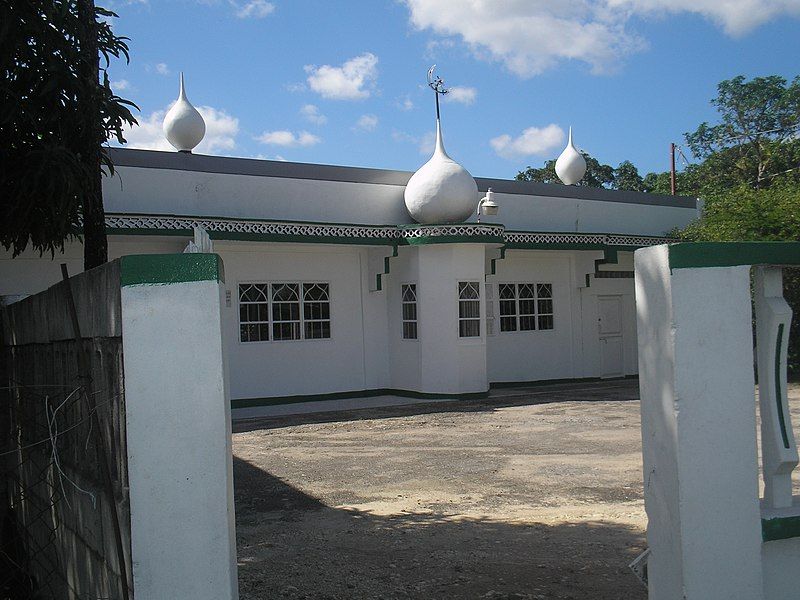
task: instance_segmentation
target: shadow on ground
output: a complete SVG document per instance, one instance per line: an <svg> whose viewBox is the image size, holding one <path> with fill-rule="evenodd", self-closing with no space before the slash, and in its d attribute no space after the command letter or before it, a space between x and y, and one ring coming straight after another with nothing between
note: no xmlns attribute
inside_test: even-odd
<svg viewBox="0 0 800 600"><path fill-rule="evenodd" d="M557 524L519 523L477 518L465 518L427 510L382 516L362 511L328 507L324 503L240 458L234 458L240 595L243 600L283 598L323 600L356 599L568 599L645 599L646 592L626 566L645 548L642 534L634 528L607 522L586 522Z"/></svg>

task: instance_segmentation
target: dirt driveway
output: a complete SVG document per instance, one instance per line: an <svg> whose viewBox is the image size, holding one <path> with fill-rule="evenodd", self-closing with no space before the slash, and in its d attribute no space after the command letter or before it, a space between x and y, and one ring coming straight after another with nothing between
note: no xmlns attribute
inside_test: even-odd
<svg viewBox="0 0 800 600"><path fill-rule="evenodd" d="M233 440L240 592L242 600L283 598L360 599L646 599L646 592L626 566L645 548L642 492L638 391L634 381L495 391L489 400L301 416L235 424ZM792 387L794 422L800 422L800 386Z"/></svg>

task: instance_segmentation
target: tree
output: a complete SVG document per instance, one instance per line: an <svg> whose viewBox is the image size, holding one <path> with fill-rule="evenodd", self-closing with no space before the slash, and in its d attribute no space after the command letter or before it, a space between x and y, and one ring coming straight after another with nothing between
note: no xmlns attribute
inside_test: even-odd
<svg viewBox="0 0 800 600"><path fill-rule="evenodd" d="M112 57L129 59L126 38L115 36L107 20L117 15L94 5L93 0L0 0L0 111L0 199L0 242L16 256L30 246L41 253L63 250L65 240L80 231L84 233L85 269L106 262L105 231L100 180L102 171L113 175L113 166L101 146L110 136L124 144L122 127L137 123L128 108L136 105L112 93L107 71Z"/></svg>
<svg viewBox="0 0 800 600"><path fill-rule="evenodd" d="M632 162L625 160L614 171L614 177L612 186L614 189L634 191L640 192L645 190L643 178L639 175L638 170Z"/></svg>
<svg viewBox="0 0 800 600"><path fill-rule="evenodd" d="M789 84L783 77L773 75L765 77L757 77L749 81L740 76L718 83L718 96L711 101L720 114L720 122L714 126L704 122L692 133L685 134L686 140L695 156L707 161L711 158L718 173L723 171L727 180L761 187L779 173L782 151L786 150L784 143L796 136L800 122L800 75Z"/></svg>
<svg viewBox="0 0 800 600"><path fill-rule="evenodd" d="M769 188L758 189L742 184L732 190L728 189L709 194L704 199L705 203L702 218L683 229L672 233L677 237L691 241L800 241L800 184L789 177L776 178ZM800 317L800 268L786 268L784 272L784 295L794 312L795 317L792 321L789 336L789 369L794 376L800 375Z"/></svg>
<svg viewBox="0 0 800 600"><path fill-rule="evenodd" d="M601 163L596 159L587 153L582 152L587 164L587 170L585 175L577 185L591 187L608 187L614 182L614 171L613 167ZM515 179L522 181L532 181L546 183L562 184L555 171L555 160L547 160L542 168L535 169L529 166L526 170L520 172L516 175Z"/></svg>

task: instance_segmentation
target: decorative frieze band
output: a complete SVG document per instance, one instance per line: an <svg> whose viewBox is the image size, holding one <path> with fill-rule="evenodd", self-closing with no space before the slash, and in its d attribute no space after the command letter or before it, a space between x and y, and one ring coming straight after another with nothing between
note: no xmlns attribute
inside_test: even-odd
<svg viewBox="0 0 800 600"><path fill-rule="evenodd" d="M665 238L650 236L631 236L615 234L585 233L509 232L501 225L477 223L434 225L395 225L381 226L246 220L210 217L196 217L165 215L141 215L108 213L105 218L108 229L135 232L165 231L184 232L200 226L215 237L212 233L258 237L262 235L265 240L287 238L293 239L306 238L310 241L322 241L333 238L339 240L350 238L362 240L374 239L379 243L407 243L427 239L446 239L495 238L500 243L519 245L585 245L608 246L648 246L673 241Z"/></svg>

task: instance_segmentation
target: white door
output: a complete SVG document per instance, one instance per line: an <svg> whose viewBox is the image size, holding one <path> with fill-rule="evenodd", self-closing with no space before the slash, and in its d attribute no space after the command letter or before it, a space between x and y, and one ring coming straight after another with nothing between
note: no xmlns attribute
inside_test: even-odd
<svg viewBox="0 0 800 600"><path fill-rule="evenodd" d="M622 296L598 296L598 326L601 361L601 377L606 378L624 376L623 359Z"/></svg>

